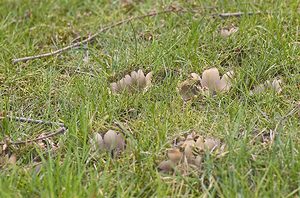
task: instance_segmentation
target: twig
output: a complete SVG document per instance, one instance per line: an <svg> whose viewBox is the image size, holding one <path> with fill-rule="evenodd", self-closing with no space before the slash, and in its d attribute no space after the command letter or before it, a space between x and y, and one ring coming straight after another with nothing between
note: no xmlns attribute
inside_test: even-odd
<svg viewBox="0 0 300 198"><path fill-rule="evenodd" d="M20 62L25 62L25 61L37 59L51 56L63 53L64 52L73 48L92 41L93 40L102 33L113 28L132 21L135 20L159 15L167 13L195 13L197 12L193 10L175 9L169 9L159 12L154 12L139 16L133 17L127 18L129 19L122 20L116 23L106 26L102 28L97 32L89 37L79 42L74 43L62 48L52 52L37 55L13 59L12 61L14 64ZM241 12L237 12L235 13L230 13L212 14L212 16L218 16L222 18L235 17L239 17L243 15L250 15L259 14L262 12L253 12L245 13ZM77 37L76 40L78 39Z"/></svg>
<svg viewBox="0 0 300 198"><path fill-rule="evenodd" d="M222 18L236 17L240 17L244 15L249 15L262 14L262 12L246 12L248 13L240 12L236 12L234 13L221 13L213 14L213 16L218 16Z"/></svg>
<svg viewBox="0 0 300 198"><path fill-rule="evenodd" d="M172 10L166 10L161 12L157 12L149 13L144 15L133 17L127 18L129 19L122 20L118 22L111 25L106 26L102 28L97 32L89 37L83 40L57 50L52 52L41 54L33 56L24 57L15 59L13 59L13 63L22 62L35 59L42 58L59 54L70 49L81 45L89 42L96 38L97 36L106 31L113 28L129 22L134 20L141 19L145 18L162 14L167 13L176 12L176 11ZM177 11L178 12L181 12L182 10L181 11Z"/></svg>
<svg viewBox="0 0 300 198"><path fill-rule="evenodd" d="M30 143L35 142L49 138L57 135L60 134L64 133L66 130L66 128L64 127L60 127L62 128L59 128L56 132L50 133L42 137L37 138L23 141L13 142L0 142L0 145L4 145L8 143L9 144L17 145L26 144Z"/></svg>
<svg viewBox="0 0 300 198"><path fill-rule="evenodd" d="M64 123L54 122L42 120L37 120L29 118L22 117L6 116L5 117L1 116L0 115L0 120L7 118L11 120L14 120L20 122L24 122L38 124L43 124L52 126L55 125L63 127L65 126Z"/></svg>

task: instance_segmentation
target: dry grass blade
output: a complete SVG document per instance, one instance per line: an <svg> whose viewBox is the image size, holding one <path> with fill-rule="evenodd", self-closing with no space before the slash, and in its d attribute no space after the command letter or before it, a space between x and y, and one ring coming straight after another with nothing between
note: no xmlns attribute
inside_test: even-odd
<svg viewBox="0 0 300 198"><path fill-rule="evenodd" d="M32 123L37 124L42 124L52 126L56 125L59 126L63 127L64 125L64 123L56 122L46 121L44 120L34 119L22 117L6 116L0 116L0 120L7 118L10 120L12 120L20 122Z"/></svg>
<svg viewBox="0 0 300 198"><path fill-rule="evenodd" d="M16 145L27 144L40 141L57 135L62 134L67 130L65 127L62 127L60 128L55 132L47 134L41 137L36 138L23 141L12 142L8 142L8 145L9 144ZM7 144L7 142L0 142L0 145L4 145Z"/></svg>

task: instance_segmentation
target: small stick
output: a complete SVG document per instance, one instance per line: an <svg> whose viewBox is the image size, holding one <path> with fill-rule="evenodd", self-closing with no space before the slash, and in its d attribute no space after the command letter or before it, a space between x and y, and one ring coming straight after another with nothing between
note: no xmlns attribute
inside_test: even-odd
<svg viewBox="0 0 300 198"><path fill-rule="evenodd" d="M57 135L60 134L64 133L66 130L66 128L64 127L59 128L56 132L55 132L48 134L42 137L37 138L23 141L13 142L0 142L0 145L4 145L8 143L9 144L17 145L26 144L30 143L35 142L49 138Z"/></svg>
<svg viewBox="0 0 300 198"><path fill-rule="evenodd" d="M175 10L177 9L169 9L159 12L154 12L139 16L133 17L127 18L129 19L122 20L114 24L106 26L102 28L97 32L89 37L81 41L72 44L52 52L37 55L19 58L14 59L12 60L13 64L20 62L25 62L25 61L37 59L51 56L55 55L60 54L73 48L92 41L93 40L102 33L113 28L135 20L159 15L167 13L196 13L196 11L192 10L190 11L181 9ZM218 16L222 18L235 17L239 17L243 15L250 15L259 14L262 12L253 12L245 13L241 12L237 12L235 13L230 13L212 14L212 16ZM78 38L74 39L77 40Z"/></svg>
<svg viewBox="0 0 300 198"><path fill-rule="evenodd" d="M213 16L218 16L222 18L236 17L240 17L244 15L249 15L260 14L263 12L246 12L248 13L240 12L236 12L234 13L225 13L213 14Z"/></svg>
<svg viewBox="0 0 300 198"><path fill-rule="evenodd" d="M11 120L19 121L20 122L24 122L38 124L43 124L53 126L53 125L57 125L63 127L65 126L64 123L54 122L42 120L37 120L29 118L22 117L6 116L7 117L0 116L0 120L7 118Z"/></svg>
<svg viewBox="0 0 300 198"><path fill-rule="evenodd" d="M113 28L129 22L134 20L141 19L145 18L162 14L166 13L175 12L180 12L183 10L178 11L170 10L166 10L161 12L157 12L149 13L144 15L133 17L127 18L129 19L122 20L114 24L106 26L102 28L97 32L89 37L83 40L57 50L52 52L31 56L21 58L13 59L13 63L22 62L35 59L42 58L59 54L70 49L81 45L89 42L95 39L97 36L106 31Z"/></svg>

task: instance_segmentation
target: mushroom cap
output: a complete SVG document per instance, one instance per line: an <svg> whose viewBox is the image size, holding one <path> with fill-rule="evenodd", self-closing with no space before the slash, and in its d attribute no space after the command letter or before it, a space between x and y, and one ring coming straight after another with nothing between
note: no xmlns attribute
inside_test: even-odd
<svg viewBox="0 0 300 198"><path fill-rule="evenodd" d="M151 85L152 72L150 72L145 76L144 72L140 69L136 72L137 71L132 71L130 75L127 74L127 75L117 82L111 83L110 86L113 94L114 93L119 93L125 90L130 91L131 91L134 89L142 90Z"/></svg>
<svg viewBox="0 0 300 198"><path fill-rule="evenodd" d="M192 162L190 161L193 161L195 157L193 153L193 146L189 145L187 145L184 149L184 154L189 164L190 163Z"/></svg>
<svg viewBox="0 0 300 198"><path fill-rule="evenodd" d="M230 36L238 31L238 28L233 26L234 27L228 28L222 28L220 32L221 36L225 38L225 37L229 37Z"/></svg>
<svg viewBox="0 0 300 198"><path fill-rule="evenodd" d="M105 148L104 142L102 137L101 134L97 133L95 133L94 138L94 142L97 149L102 150Z"/></svg>
<svg viewBox="0 0 300 198"><path fill-rule="evenodd" d="M146 76L145 78L146 82L146 85L147 87L151 85L152 78L153 72L149 72Z"/></svg>
<svg viewBox="0 0 300 198"><path fill-rule="evenodd" d="M232 71L228 71L230 72L225 73L222 77L218 84L218 91L225 91L223 92L229 91L229 90L231 87L231 80L234 74L234 72Z"/></svg>
<svg viewBox="0 0 300 198"><path fill-rule="evenodd" d="M212 151L213 150L220 145L220 141L216 139L210 138L206 138L204 142L205 147L208 151Z"/></svg>
<svg viewBox="0 0 300 198"><path fill-rule="evenodd" d="M131 76L133 83L136 83L138 76L137 72L136 71L132 71L131 74Z"/></svg>
<svg viewBox="0 0 300 198"><path fill-rule="evenodd" d="M167 152L168 154L168 158L174 163L178 163L181 159L183 154L182 154L178 148L171 148L173 149L169 149Z"/></svg>
<svg viewBox="0 0 300 198"><path fill-rule="evenodd" d="M144 74L142 70L140 68L137 73L137 87L140 89L142 89L146 87L146 79Z"/></svg>
<svg viewBox="0 0 300 198"><path fill-rule="evenodd" d="M104 143L106 147L108 150L112 150L116 148L117 144L117 133L115 131L111 130L110 130L106 132L106 135L105 133L103 140L104 138Z"/></svg>
<svg viewBox="0 0 300 198"><path fill-rule="evenodd" d="M274 79L272 83L272 87L276 93L278 93L282 92L281 83L282 85L282 80L280 79Z"/></svg>
<svg viewBox="0 0 300 198"><path fill-rule="evenodd" d="M204 140L205 139L201 136L200 135L196 141L195 146L201 151L203 151L205 147Z"/></svg>
<svg viewBox="0 0 300 198"><path fill-rule="evenodd" d="M119 151L123 151L125 148L125 142L124 138L122 134L117 134L116 141L117 141L116 144L117 142L116 149Z"/></svg>
<svg viewBox="0 0 300 198"><path fill-rule="evenodd" d="M250 95L261 93L265 91L267 89L271 89L275 91L277 93L283 92L282 91L282 87L281 89L282 80L280 79L276 79L276 78L271 82L268 80L263 83L256 86L250 91Z"/></svg>
<svg viewBox="0 0 300 198"><path fill-rule="evenodd" d="M7 163L11 165L15 165L17 160L17 158L15 154L12 154L9 158L7 162Z"/></svg>
<svg viewBox="0 0 300 198"><path fill-rule="evenodd" d="M217 68L211 68L206 70L202 73L202 77L201 82L202 87L207 87L210 91L214 91L218 90L219 84L218 86L220 79L219 72Z"/></svg>
<svg viewBox="0 0 300 198"><path fill-rule="evenodd" d="M132 85L133 81L130 75L125 75L124 82L124 83L126 87L130 87Z"/></svg>
<svg viewBox="0 0 300 198"><path fill-rule="evenodd" d="M201 77L197 74L195 73L191 73L190 75L192 79L197 81L201 81Z"/></svg>
<svg viewBox="0 0 300 198"><path fill-rule="evenodd" d="M174 169L174 165L172 161L170 160L165 160L167 161L162 161L158 166L159 171L164 173L168 173L173 171Z"/></svg>
<svg viewBox="0 0 300 198"><path fill-rule="evenodd" d="M110 84L112 92L115 93L119 92L119 88L117 83L115 82L114 82Z"/></svg>

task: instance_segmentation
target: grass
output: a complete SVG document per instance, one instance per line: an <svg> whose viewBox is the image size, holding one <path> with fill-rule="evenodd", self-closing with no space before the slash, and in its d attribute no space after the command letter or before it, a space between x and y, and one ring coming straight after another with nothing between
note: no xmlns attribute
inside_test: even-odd
<svg viewBox="0 0 300 198"><path fill-rule="evenodd" d="M44 152L31 146L24 146L13 151L17 156L17 165L2 168L0 174L0 197L187 197L207 196L212 197L300 197L299 115L295 114L289 117L278 127L273 145L250 144L256 131L273 130L280 119L286 115L300 97L299 85L300 77L300 47L293 42L300 42L299 31L299 0L283 1L187 1L177 1L176 5L186 8L200 9L199 15L190 13L162 15L122 25L103 34L88 46L90 57L89 63L83 62L84 49L74 49L58 56L13 65L10 59L45 52L65 46L78 36L84 36L96 32L99 27L131 16L135 16L155 10L161 10L170 5L172 1L137 1L131 9L125 7L118 1L62 0L33 1L3 0L0 4L0 110L10 112L14 115L55 121L62 120L68 127L68 134L53 139L61 144L56 154ZM157 172L157 164L163 157L165 149L169 147L171 137L178 133L195 128L200 134L221 138L228 146L229 154L220 159L206 158L203 167L203 174L198 177L166 176ZM214 66L223 72L234 69L236 74L233 88L229 93L188 103L185 108L176 90L178 82L182 81L192 72L200 72ZM112 160L105 154L95 159L91 158L89 139L93 132L102 131L115 127L114 121L119 121L132 130L133 137L130 141L129 149L118 159ZM110 95L108 87L109 83L129 72L140 68L154 72L154 85L145 93ZM1 139L8 136L15 140L35 137L46 128L6 121L2 122ZM275 94L270 91L256 96L249 96L250 87L280 75L284 82L282 94ZM272 13L225 19L211 17L211 13L234 12L239 11L250 12L265 11ZM227 39L221 38L217 30L232 23L239 27L238 33ZM41 156L42 166L40 174L35 174L32 167L34 156ZM149 31L155 38L151 41L144 40L140 35ZM76 70L91 73L96 77L76 72ZM241 50L242 56L235 52ZM260 112L265 112L267 118Z"/></svg>

